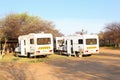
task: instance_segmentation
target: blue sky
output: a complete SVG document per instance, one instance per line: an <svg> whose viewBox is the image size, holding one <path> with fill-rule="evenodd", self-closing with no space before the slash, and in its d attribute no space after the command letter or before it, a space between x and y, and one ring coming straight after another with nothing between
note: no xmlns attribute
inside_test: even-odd
<svg viewBox="0 0 120 80"><path fill-rule="evenodd" d="M104 30L104 26L109 23L114 22L119 22L120 20L120 0L0 0L0 17L3 17L10 13L21 13L26 12L31 15L38 16L45 20L52 21L56 28L62 32L63 34L68 35L73 34L78 31L81 31L82 29L87 30L88 34L95 33L100 33L98 32Z"/></svg>

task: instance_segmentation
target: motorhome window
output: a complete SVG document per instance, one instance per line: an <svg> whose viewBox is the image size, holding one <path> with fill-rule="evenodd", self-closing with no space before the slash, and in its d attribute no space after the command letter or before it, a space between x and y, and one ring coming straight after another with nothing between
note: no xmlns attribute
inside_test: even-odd
<svg viewBox="0 0 120 80"><path fill-rule="evenodd" d="M66 40L66 44L67 46L67 42Z"/></svg>
<svg viewBox="0 0 120 80"><path fill-rule="evenodd" d="M58 40L58 43L61 47L63 45L64 41L62 40Z"/></svg>
<svg viewBox="0 0 120 80"><path fill-rule="evenodd" d="M83 44L83 39L79 39L78 42L78 44Z"/></svg>
<svg viewBox="0 0 120 80"><path fill-rule="evenodd" d="M26 41L24 39L24 45L26 45Z"/></svg>
<svg viewBox="0 0 120 80"><path fill-rule="evenodd" d="M97 44L97 39L86 39L86 44L88 45L92 45Z"/></svg>
<svg viewBox="0 0 120 80"><path fill-rule="evenodd" d="M38 45L51 44L51 39L49 38L37 38L37 43Z"/></svg>
<svg viewBox="0 0 120 80"><path fill-rule="evenodd" d="M71 40L71 45L73 45L73 40Z"/></svg>
<svg viewBox="0 0 120 80"><path fill-rule="evenodd" d="M30 44L34 44L34 39L30 39Z"/></svg>

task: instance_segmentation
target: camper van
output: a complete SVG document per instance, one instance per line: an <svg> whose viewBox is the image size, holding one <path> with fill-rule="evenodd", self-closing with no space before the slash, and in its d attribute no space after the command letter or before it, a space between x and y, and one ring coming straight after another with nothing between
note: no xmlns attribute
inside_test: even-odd
<svg viewBox="0 0 120 80"><path fill-rule="evenodd" d="M64 54L73 55L78 54L79 57L80 54L85 55L90 55L95 53L99 53L99 40L97 35L75 35L73 36L68 36L60 37L56 37L56 51L60 51Z"/></svg>
<svg viewBox="0 0 120 80"><path fill-rule="evenodd" d="M28 57L41 55L46 56L52 54L53 54L53 38L52 34L48 33L29 33L31 34L19 36L18 39L19 45L18 46L15 50L16 55L21 56L27 56Z"/></svg>

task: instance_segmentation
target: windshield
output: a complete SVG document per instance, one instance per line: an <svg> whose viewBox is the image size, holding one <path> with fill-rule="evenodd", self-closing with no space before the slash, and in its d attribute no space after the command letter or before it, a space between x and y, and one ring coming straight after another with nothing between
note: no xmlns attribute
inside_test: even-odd
<svg viewBox="0 0 120 80"><path fill-rule="evenodd" d="M64 41L62 40L58 40L58 43L61 47L63 45Z"/></svg>
<svg viewBox="0 0 120 80"><path fill-rule="evenodd" d="M86 39L86 45L92 45L97 44L97 39Z"/></svg>

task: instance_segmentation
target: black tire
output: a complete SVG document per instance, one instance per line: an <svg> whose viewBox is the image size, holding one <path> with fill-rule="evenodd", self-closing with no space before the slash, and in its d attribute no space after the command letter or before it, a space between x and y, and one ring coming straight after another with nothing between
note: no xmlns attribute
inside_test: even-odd
<svg viewBox="0 0 120 80"><path fill-rule="evenodd" d="M71 57L71 54L68 54L68 57Z"/></svg>
<svg viewBox="0 0 120 80"><path fill-rule="evenodd" d="M29 52L27 55L27 58L30 58L31 57Z"/></svg>
<svg viewBox="0 0 120 80"><path fill-rule="evenodd" d="M43 57L48 57L48 55L43 55Z"/></svg>
<svg viewBox="0 0 120 80"><path fill-rule="evenodd" d="M19 52L18 54L18 52L15 52L14 56L17 57L18 57Z"/></svg>

